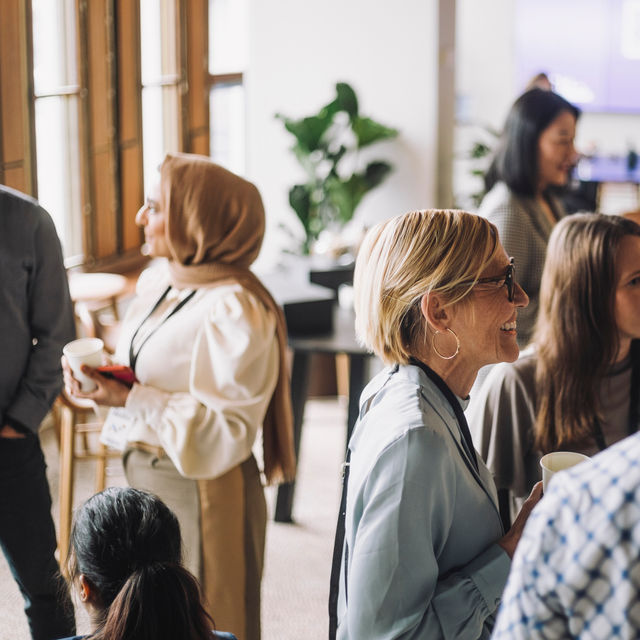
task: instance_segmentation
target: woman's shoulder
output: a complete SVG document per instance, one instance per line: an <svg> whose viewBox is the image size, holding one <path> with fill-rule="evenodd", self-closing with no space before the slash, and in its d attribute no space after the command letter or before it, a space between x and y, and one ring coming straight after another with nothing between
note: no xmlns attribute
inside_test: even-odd
<svg viewBox="0 0 640 640"><path fill-rule="evenodd" d="M518 196L512 192L504 182L498 182L486 193L481 202L478 210L478 214L491 219L491 217L502 211L519 210L521 206Z"/></svg>
<svg viewBox="0 0 640 640"><path fill-rule="evenodd" d="M400 365L381 372L365 389L361 398L361 419L354 435L355 444L362 437L371 443L378 442L374 447L380 451L392 446L397 448L406 439L440 438L448 433L448 420L455 420L446 400L429 380L425 381L419 368L411 365Z"/></svg>
<svg viewBox="0 0 640 640"><path fill-rule="evenodd" d="M160 258L151 262L148 267L143 270L138 279L136 286L136 293L138 296L158 292L162 292L169 284L169 274L167 260Z"/></svg>
<svg viewBox="0 0 640 640"><path fill-rule="evenodd" d="M237 283L229 283L216 287L206 288L198 296L201 301L207 305L209 320L216 322L228 321L252 327L259 327L268 326L271 330L275 325L275 317L272 311L265 306L254 293Z"/></svg>
<svg viewBox="0 0 640 640"><path fill-rule="evenodd" d="M494 365L485 379L482 385L483 389L502 390L516 386L522 386L529 388L535 380L536 358L535 348L529 347L523 351L515 362L505 362Z"/></svg>

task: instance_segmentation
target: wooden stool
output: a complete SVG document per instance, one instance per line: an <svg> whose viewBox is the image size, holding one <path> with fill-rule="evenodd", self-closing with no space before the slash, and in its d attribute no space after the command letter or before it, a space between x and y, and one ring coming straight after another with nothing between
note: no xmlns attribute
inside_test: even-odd
<svg viewBox="0 0 640 640"><path fill-rule="evenodd" d="M108 273L82 273L69 273L69 286L75 314L84 337L97 337L102 339L105 343L107 350L112 352L115 345L115 339L110 333L116 329L119 322L119 317L117 305L118 299L130 288L126 277L118 274ZM104 320L106 310L109 319Z"/></svg>
<svg viewBox="0 0 640 640"><path fill-rule="evenodd" d="M90 450L87 435L91 433L99 433L102 427L102 421L97 421L91 402L71 397L63 390L57 400L59 436L60 452L59 507L60 507L58 544L60 565L64 566L68 551L70 537L73 503L75 464L76 460L95 460L96 464L94 488L96 492L102 491L106 484L106 464L109 457L120 457L120 452L108 449L104 444L98 443L95 450ZM78 433L82 435L83 451L76 451L76 437Z"/></svg>

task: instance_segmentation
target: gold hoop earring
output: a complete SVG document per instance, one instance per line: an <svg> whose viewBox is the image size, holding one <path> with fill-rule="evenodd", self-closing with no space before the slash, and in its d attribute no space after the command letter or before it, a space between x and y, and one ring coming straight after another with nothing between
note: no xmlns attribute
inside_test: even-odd
<svg viewBox="0 0 640 640"><path fill-rule="evenodd" d="M436 338L438 334L443 333L439 330L436 330L432 338L432 347L436 354L441 358L445 360L450 360L456 357L460 350L460 342L457 336L454 331L449 328L445 329L452 335L453 335L456 341L456 350L454 354L449 356L442 355L439 351L436 345Z"/></svg>

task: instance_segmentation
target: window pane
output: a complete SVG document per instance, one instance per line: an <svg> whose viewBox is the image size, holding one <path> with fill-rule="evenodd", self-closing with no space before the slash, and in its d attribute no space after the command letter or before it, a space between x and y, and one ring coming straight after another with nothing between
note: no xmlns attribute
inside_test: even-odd
<svg viewBox="0 0 640 640"><path fill-rule="evenodd" d="M153 87L143 88L142 93L143 152L144 178L145 193L149 193L149 190L158 179L158 168L167 152L179 150L178 131L177 127L178 119L179 96L177 87L170 86L166 87Z"/></svg>
<svg viewBox="0 0 640 640"><path fill-rule="evenodd" d="M157 170L162 160L163 154L162 89L157 87L142 89L142 108L143 142L144 184L145 193L149 192L150 187L158 180Z"/></svg>
<svg viewBox="0 0 640 640"><path fill-rule="evenodd" d="M52 216L62 243L65 257L73 256L82 254L82 219L80 207L80 172L78 130L78 100L75 96L39 98L35 102L38 195L39 200Z"/></svg>
<svg viewBox="0 0 640 640"><path fill-rule="evenodd" d="M179 150L180 97L178 89L179 77L178 78L176 23L176 0L140 0L141 35L142 91L143 156L144 174L144 185L146 193L158 179L157 170L166 152Z"/></svg>
<svg viewBox="0 0 640 640"><path fill-rule="evenodd" d="M161 77L161 55L160 51L161 37L160 0L141 0L140 5L141 43L141 77L143 85L156 81Z"/></svg>
<svg viewBox="0 0 640 640"><path fill-rule="evenodd" d="M236 173L242 175L245 169L245 118L244 89L241 84L220 84L214 86L210 93L210 111L211 147L210 151L212 159L219 164Z"/></svg>
<svg viewBox="0 0 640 640"><path fill-rule="evenodd" d="M32 0L33 38L34 73L34 90L36 95L53 92L57 87L75 84L77 80L76 57L76 43L74 21L74 0Z"/></svg>
<svg viewBox="0 0 640 640"><path fill-rule="evenodd" d="M247 41L247 33L248 29L246 7L246 0L209 0L209 65L210 73L217 74L245 71L248 50Z"/></svg>
<svg viewBox="0 0 640 640"><path fill-rule="evenodd" d="M141 77L143 85L156 84L167 74L176 74L178 71L177 67L176 8L175 0L140 0L141 47Z"/></svg>

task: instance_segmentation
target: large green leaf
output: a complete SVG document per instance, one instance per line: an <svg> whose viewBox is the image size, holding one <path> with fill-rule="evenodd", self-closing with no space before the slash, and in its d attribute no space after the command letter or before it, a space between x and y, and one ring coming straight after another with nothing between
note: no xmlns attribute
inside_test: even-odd
<svg viewBox="0 0 640 640"><path fill-rule="evenodd" d="M324 134L332 124L333 116L321 112L317 115L303 118L299 120L294 120L280 114L276 114L276 117L282 120L286 129L293 134L296 139L298 147L308 153L312 152L319 148L321 139Z"/></svg>
<svg viewBox="0 0 640 640"><path fill-rule="evenodd" d="M358 117L352 121L353 130L357 138L359 147L363 147L381 140L392 138L398 135L398 130L381 124L367 117Z"/></svg>
<svg viewBox="0 0 640 640"><path fill-rule="evenodd" d="M294 185L289 192L289 203L296 213L302 224L305 230L305 233L308 233L309 223L311 215L311 191L307 185Z"/></svg>
<svg viewBox="0 0 640 640"><path fill-rule="evenodd" d="M336 87L337 96L336 101L339 106L340 110L347 112L351 120L352 120L358 116L358 101L354 89L348 84L343 82L337 84Z"/></svg>
<svg viewBox="0 0 640 640"><path fill-rule="evenodd" d="M490 146L483 142L477 141L473 144L470 154L470 158L482 158L490 154L492 150Z"/></svg>
<svg viewBox="0 0 640 640"><path fill-rule="evenodd" d="M392 166L388 163L383 161L373 161L366 166L364 178L369 190L372 189L382 183L383 181L392 170Z"/></svg>
<svg viewBox="0 0 640 640"><path fill-rule="evenodd" d="M388 163L380 161L375 161L368 164L364 172L354 173L346 181L338 178L327 180L325 186L329 198L335 209L338 221L345 224L352 219L356 209L365 194L380 184L392 169Z"/></svg>

